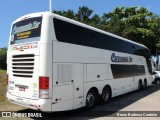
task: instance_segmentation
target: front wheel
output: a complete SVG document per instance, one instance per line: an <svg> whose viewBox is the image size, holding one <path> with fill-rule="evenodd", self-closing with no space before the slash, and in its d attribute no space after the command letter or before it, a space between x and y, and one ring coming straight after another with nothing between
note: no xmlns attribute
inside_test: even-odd
<svg viewBox="0 0 160 120"><path fill-rule="evenodd" d="M96 95L95 91L91 89L91 90L88 91L86 98L86 107L87 109L91 109L95 106L96 102Z"/></svg>

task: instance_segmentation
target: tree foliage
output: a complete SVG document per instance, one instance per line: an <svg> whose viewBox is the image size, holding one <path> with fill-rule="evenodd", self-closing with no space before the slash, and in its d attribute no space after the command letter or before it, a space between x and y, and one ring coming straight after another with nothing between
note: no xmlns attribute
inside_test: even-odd
<svg viewBox="0 0 160 120"><path fill-rule="evenodd" d="M116 7L114 11L103 15L103 19L107 20L106 21L105 25L107 25L106 30L107 31L108 29L108 31L121 36L125 38L127 38L134 41L145 45L150 49L152 53L154 53L156 47L160 47L159 45L160 37L160 26L159 21L160 17L155 15L147 9L143 7L142 8L134 7L127 8L123 7Z"/></svg>
<svg viewBox="0 0 160 120"><path fill-rule="evenodd" d="M7 53L7 48L1 48L0 51L0 69L6 69L7 67L6 63Z"/></svg>
<svg viewBox="0 0 160 120"><path fill-rule="evenodd" d="M137 7L116 7L113 11L108 13L104 13L103 16L100 17L99 15L95 14L93 16L93 10L88 8L89 7L82 6L84 7L79 7L79 9L77 13L75 13L71 10L65 11L52 11L55 13L78 21L95 27L103 30L120 36L131 40L145 45L149 48L152 53L155 53L156 49L160 49L160 17L151 12L146 8L142 7L141 8Z"/></svg>

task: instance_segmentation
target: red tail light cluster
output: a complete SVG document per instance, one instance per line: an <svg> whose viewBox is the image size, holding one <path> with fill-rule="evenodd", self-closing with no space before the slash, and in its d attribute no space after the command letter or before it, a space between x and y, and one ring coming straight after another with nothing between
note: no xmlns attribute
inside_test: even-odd
<svg viewBox="0 0 160 120"><path fill-rule="evenodd" d="M44 99L49 97L49 77L39 77L39 98L40 98Z"/></svg>
<svg viewBox="0 0 160 120"><path fill-rule="evenodd" d="M49 89L49 77L39 77L39 89L43 89L44 90Z"/></svg>

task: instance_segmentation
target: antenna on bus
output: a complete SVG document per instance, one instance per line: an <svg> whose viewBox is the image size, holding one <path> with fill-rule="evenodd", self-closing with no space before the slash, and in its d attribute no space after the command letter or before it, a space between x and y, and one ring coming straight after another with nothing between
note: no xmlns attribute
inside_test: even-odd
<svg viewBox="0 0 160 120"><path fill-rule="evenodd" d="M52 0L50 0L50 6L49 4L51 14L52 12Z"/></svg>

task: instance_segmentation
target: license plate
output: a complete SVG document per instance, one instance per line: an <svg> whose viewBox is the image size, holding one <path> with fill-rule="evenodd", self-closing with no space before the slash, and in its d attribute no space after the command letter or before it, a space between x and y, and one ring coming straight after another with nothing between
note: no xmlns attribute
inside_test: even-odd
<svg viewBox="0 0 160 120"><path fill-rule="evenodd" d="M19 91L25 91L25 87L19 87Z"/></svg>

